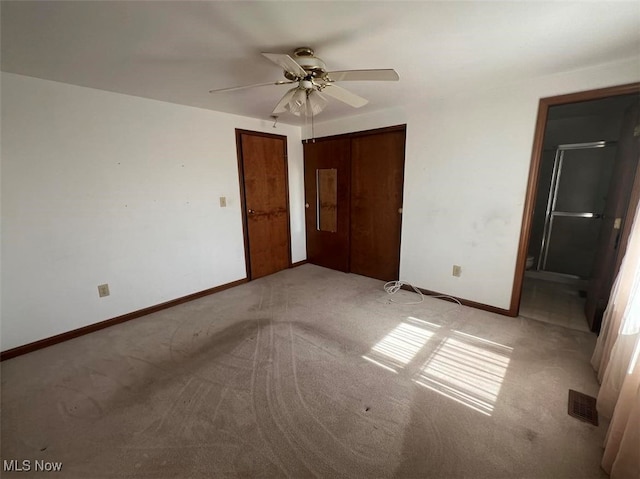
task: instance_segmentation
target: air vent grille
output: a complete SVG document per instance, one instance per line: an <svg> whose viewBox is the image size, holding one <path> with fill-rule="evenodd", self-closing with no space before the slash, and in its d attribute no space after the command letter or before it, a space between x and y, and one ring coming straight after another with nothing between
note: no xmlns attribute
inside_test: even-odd
<svg viewBox="0 0 640 479"><path fill-rule="evenodd" d="M569 390L568 405L568 414L581 420L597 426L598 424L598 415L596 407L596 398L587 395L573 390Z"/></svg>

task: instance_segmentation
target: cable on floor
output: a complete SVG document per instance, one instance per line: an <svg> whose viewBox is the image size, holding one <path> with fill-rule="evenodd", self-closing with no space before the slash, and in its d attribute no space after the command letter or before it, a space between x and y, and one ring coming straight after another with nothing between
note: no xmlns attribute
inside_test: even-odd
<svg viewBox="0 0 640 479"><path fill-rule="evenodd" d="M412 288L414 292L418 294L420 298L420 301L410 302L398 302L391 298L390 297L390 301L399 304L411 305L423 303L425 295L417 288L410 283L397 280L398 281L390 281L384 284L384 290L390 295L397 293L403 286L407 286ZM436 298L448 299L458 304L458 305L462 305L460 301L456 298L450 296L444 295L428 295L429 297Z"/></svg>

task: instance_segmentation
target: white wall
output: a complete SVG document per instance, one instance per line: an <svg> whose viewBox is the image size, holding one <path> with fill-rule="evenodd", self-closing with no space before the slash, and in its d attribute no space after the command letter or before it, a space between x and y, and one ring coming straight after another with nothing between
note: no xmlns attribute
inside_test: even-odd
<svg viewBox="0 0 640 479"><path fill-rule="evenodd" d="M490 91L474 89L473 85L456 97L418 100L412 109L383 112L315 125L315 137L407 123L407 136L400 278L417 286L508 310L510 303L534 131L539 98L640 81L640 58L634 58L587 69L531 79L517 84L502 85ZM462 265L462 277L452 277L453 264Z"/></svg>
<svg viewBox="0 0 640 479"><path fill-rule="evenodd" d="M303 167L299 128L280 124L275 131L268 122L5 73L2 73L2 252L1 350L4 350L245 277L234 128L273 132L288 136L292 246L292 261L305 259ZM431 99L411 107L315 125L316 137L407 123L407 146L400 278L418 286L502 308L509 307L538 100L542 97L640 81L640 58L536 79L487 91L469 90L454 98ZM100 300L95 286L102 283L110 284L111 296ZM463 265L461 278L451 277L452 264ZM227 196L228 208L219 208L218 196Z"/></svg>
<svg viewBox="0 0 640 479"><path fill-rule="evenodd" d="M306 258L304 223L303 164L300 128L282 124L274 130L269 122L21 76L2 73L2 302L1 349L4 350L246 277L234 128L265 131L288 136L292 246L293 262ZM99 299L97 285L108 282L112 295ZM219 196L227 196L227 208L219 207Z"/></svg>

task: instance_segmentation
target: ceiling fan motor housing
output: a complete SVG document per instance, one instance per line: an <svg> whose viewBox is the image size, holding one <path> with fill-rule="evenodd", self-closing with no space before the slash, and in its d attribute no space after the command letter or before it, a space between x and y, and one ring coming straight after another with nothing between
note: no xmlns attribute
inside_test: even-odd
<svg viewBox="0 0 640 479"><path fill-rule="evenodd" d="M326 73L326 65L322 60L314 56L314 51L308 47L302 47L296 49L294 52L294 60L309 74L307 75L314 78L323 77ZM294 75L285 71L285 78L295 81L300 79Z"/></svg>

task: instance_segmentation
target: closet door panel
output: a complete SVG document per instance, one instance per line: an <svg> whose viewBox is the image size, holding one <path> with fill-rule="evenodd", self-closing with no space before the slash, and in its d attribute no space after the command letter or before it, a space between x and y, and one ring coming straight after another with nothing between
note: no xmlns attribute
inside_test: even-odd
<svg viewBox="0 0 640 479"><path fill-rule="evenodd" d="M351 227L350 260L351 272L387 281L399 279L401 216L403 189L405 146L405 130L377 134L356 137L351 140Z"/></svg>
<svg viewBox="0 0 640 479"><path fill-rule="evenodd" d="M307 259L309 263L346 272L349 272L349 240L350 228L349 223L350 181L350 141L347 137L339 139L323 140L304 144L305 188Z"/></svg>

